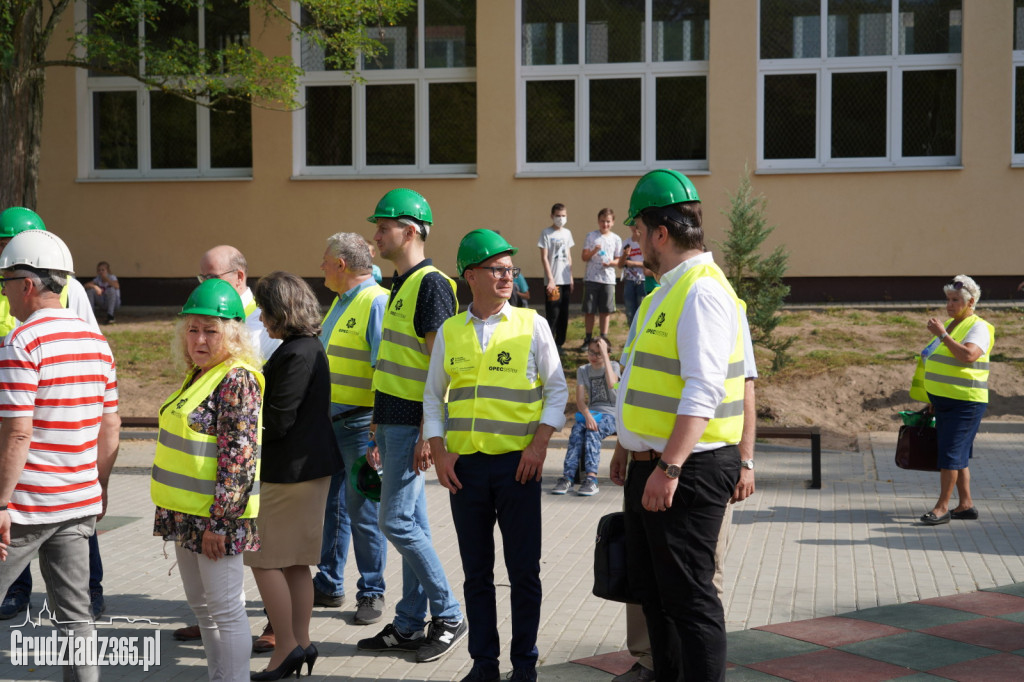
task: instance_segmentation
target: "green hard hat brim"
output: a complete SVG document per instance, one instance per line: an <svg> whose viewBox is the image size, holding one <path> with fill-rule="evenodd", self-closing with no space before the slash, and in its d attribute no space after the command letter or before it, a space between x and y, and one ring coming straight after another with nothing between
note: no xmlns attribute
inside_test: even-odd
<svg viewBox="0 0 1024 682"><path fill-rule="evenodd" d="M380 502L380 489L381 483L378 473L368 464L365 455L357 459L353 465L350 476L352 487L367 499L374 502ZM367 483L371 484L369 486L365 485Z"/></svg>
<svg viewBox="0 0 1024 682"><path fill-rule="evenodd" d="M374 223L380 218L396 219L407 217L428 224L433 224L432 213L429 204L423 196L414 190L403 188L396 188L386 193L378 203L373 214L367 218L367 222Z"/></svg>
<svg viewBox="0 0 1024 682"><path fill-rule="evenodd" d="M237 292L231 284L221 279L208 279L202 283L191 292L179 315L199 315L244 321L246 317L244 307Z"/></svg>
<svg viewBox="0 0 1024 682"><path fill-rule="evenodd" d="M643 211L649 208L658 208L687 202L700 201L699 195L691 180L681 172L669 169L659 169L647 173L639 179L632 193L629 206L628 216L623 223L628 226L634 225L636 217Z"/></svg>

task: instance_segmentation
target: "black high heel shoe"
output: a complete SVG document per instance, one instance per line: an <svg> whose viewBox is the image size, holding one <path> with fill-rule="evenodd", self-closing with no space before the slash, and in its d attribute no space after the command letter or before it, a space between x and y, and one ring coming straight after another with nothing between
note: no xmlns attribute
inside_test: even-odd
<svg viewBox="0 0 1024 682"><path fill-rule="evenodd" d="M302 665L306 659L305 651L297 645L296 648L290 652L283 662L274 670L265 670L261 672L252 672L250 675L250 680L257 681L273 681L288 677L294 672L298 679Z"/></svg>
<svg viewBox="0 0 1024 682"><path fill-rule="evenodd" d="M318 657L318 651L315 644L311 643L304 651L304 661L307 666L307 676L311 676L313 667ZM300 668L299 672L301 672L301 664Z"/></svg>

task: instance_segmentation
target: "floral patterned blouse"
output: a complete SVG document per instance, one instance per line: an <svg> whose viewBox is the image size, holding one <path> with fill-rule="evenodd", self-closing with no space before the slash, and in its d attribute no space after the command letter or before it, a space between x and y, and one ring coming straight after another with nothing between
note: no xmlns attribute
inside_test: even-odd
<svg viewBox="0 0 1024 682"><path fill-rule="evenodd" d="M249 493L256 480L256 449L258 441L258 422L262 398L256 378L245 368L233 368L214 392L188 416L189 427L200 433L216 436L218 449L218 471L213 503L208 518L157 507L153 534L178 543L185 549L202 553L202 534L207 530L227 535L226 554L233 555L246 551L257 551L260 547L255 518L239 518L248 503ZM191 385L197 377L194 373L186 385Z"/></svg>

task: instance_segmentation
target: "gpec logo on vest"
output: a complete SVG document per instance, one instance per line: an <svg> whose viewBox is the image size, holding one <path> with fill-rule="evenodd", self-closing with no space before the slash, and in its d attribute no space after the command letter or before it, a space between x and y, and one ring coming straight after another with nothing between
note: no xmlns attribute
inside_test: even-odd
<svg viewBox="0 0 1024 682"><path fill-rule="evenodd" d="M493 365L488 367L489 371L499 372L518 373L519 369L507 367L507 366L512 360L510 353L507 351L501 351L496 358L500 366L495 366Z"/></svg>
<svg viewBox="0 0 1024 682"><path fill-rule="evenodd" d="M348 319L346 323L346 327L349 329L353 328L356 324L356 318L352 317Z"/></svg>
<svg viewBox="0 0 1024 682"><path fill-rule="evenodd" d="M667 333L659 329L664 323L666 319L665 312L660 312L654 323L654 328L649 328L645 329L645 334L656 335L662 337L667 337Z"/></svg>

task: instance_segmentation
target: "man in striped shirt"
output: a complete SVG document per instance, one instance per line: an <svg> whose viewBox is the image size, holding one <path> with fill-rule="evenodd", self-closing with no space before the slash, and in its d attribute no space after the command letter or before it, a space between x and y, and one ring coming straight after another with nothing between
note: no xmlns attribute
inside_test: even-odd
<svg viewBox="0 0 1024 682"><path fill-rule="evenodd" d="M88 637L93 630L90 617L88 540L105 510L107 483L117 452L120 421L117 412L117 386L113 357L105 338L60 304L59 293L74 269L71 256L63 242L51 232L31 231L15 236L0 257L3 295L7 296L13 316L24 322L0 342L0 562L0 593L4 592L38 551L52 604L48 605L62 634ZM71 672L75 679L99 679L96 667L80 666Z"/></svg>

